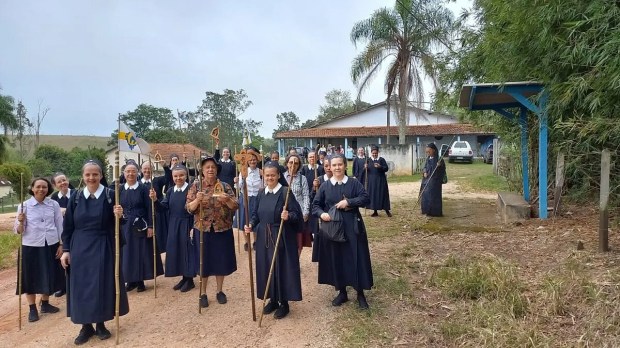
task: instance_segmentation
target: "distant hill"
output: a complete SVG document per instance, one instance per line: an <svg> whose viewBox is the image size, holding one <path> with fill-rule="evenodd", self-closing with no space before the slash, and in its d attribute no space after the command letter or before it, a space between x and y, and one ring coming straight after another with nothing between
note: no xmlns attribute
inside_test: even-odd
<svg viewBox="0 0 620 348"><path fill-rule="evenodd" d="M40 144L53 145L68 151L75 147L87 149L90 146L104 149L108 149L107 143L111 137L107 136L95 136L73 135L40 135Z"/></svg>

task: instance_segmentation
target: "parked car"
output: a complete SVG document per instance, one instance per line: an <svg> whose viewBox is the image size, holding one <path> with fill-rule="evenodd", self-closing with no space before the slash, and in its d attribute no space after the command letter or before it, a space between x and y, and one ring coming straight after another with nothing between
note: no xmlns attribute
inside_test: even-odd
<svg viewBox="0 0 620 348"><path fill-rule="evenodd" d="M493 163L493 144L491 144L484 150L483 155L483 159L484 163L491 164Z"/></svg>
<svg viewBox="0 0 620 348"><path fill-rule="evenodd" d="M462 161L470 163L473 163L473 152L470 144L466 141L455 141L450 148L448 152L449 160L450 163L457 161Z"/></svg>

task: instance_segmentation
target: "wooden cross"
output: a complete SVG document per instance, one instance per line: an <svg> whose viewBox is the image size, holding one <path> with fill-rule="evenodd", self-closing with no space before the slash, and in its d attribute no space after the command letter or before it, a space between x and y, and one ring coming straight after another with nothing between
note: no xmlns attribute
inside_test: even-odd
<svg viewBox="0 0 620 348"><path fill-rule="evenodd" d="M255 152L256 151L251 150L241 149L239 153L240 154L235 154L234 159L235 161L239 162L240 166L240 172L243 178L246 178L248 174L248 161L252 158L256 158L258 161L258 159L260 155Z"/></svg>

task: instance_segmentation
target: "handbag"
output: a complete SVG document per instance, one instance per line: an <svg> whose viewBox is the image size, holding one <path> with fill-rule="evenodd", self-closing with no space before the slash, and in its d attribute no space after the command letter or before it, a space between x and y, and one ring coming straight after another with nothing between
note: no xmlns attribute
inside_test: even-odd
<svg viewBox="0 0 620 348"><path fill-rule="evenodd" d="M329 209L328 213L332 221L327 222L322 220L319 229L322 237L334 242L346 242L347 240L345 235L343 221L341 212L333 206Z"/></svg>
<svg viewBox="0 0 620 348"><path fill-rule="evenodd" d="M137 234L140 235L146 235L146 234L148 227L147 223L143 218L137 217L136 217L132 223L131 230L132 232Z"/></svg>

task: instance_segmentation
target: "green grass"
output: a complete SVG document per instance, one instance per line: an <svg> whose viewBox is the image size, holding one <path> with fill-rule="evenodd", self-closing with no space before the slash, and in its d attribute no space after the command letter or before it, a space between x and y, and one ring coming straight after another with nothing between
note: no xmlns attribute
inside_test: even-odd
<svg viewBox="0 0 620 348"><path fill-rule="evenodd" d="M506 179L493 173L492 165L479 162L474 162L473 164L457 163L446 163L447 174L449 181L456 181L464 192L489 192L508 191L508 184Z"/></svg>
<svg viewBox="0 0 620 348"><path fill-rule="evenodd" d="M14 255L15 251L19 248L19 236L10 232L0 232L0 269L11 267L15 265L15 259Z"/></svg>

